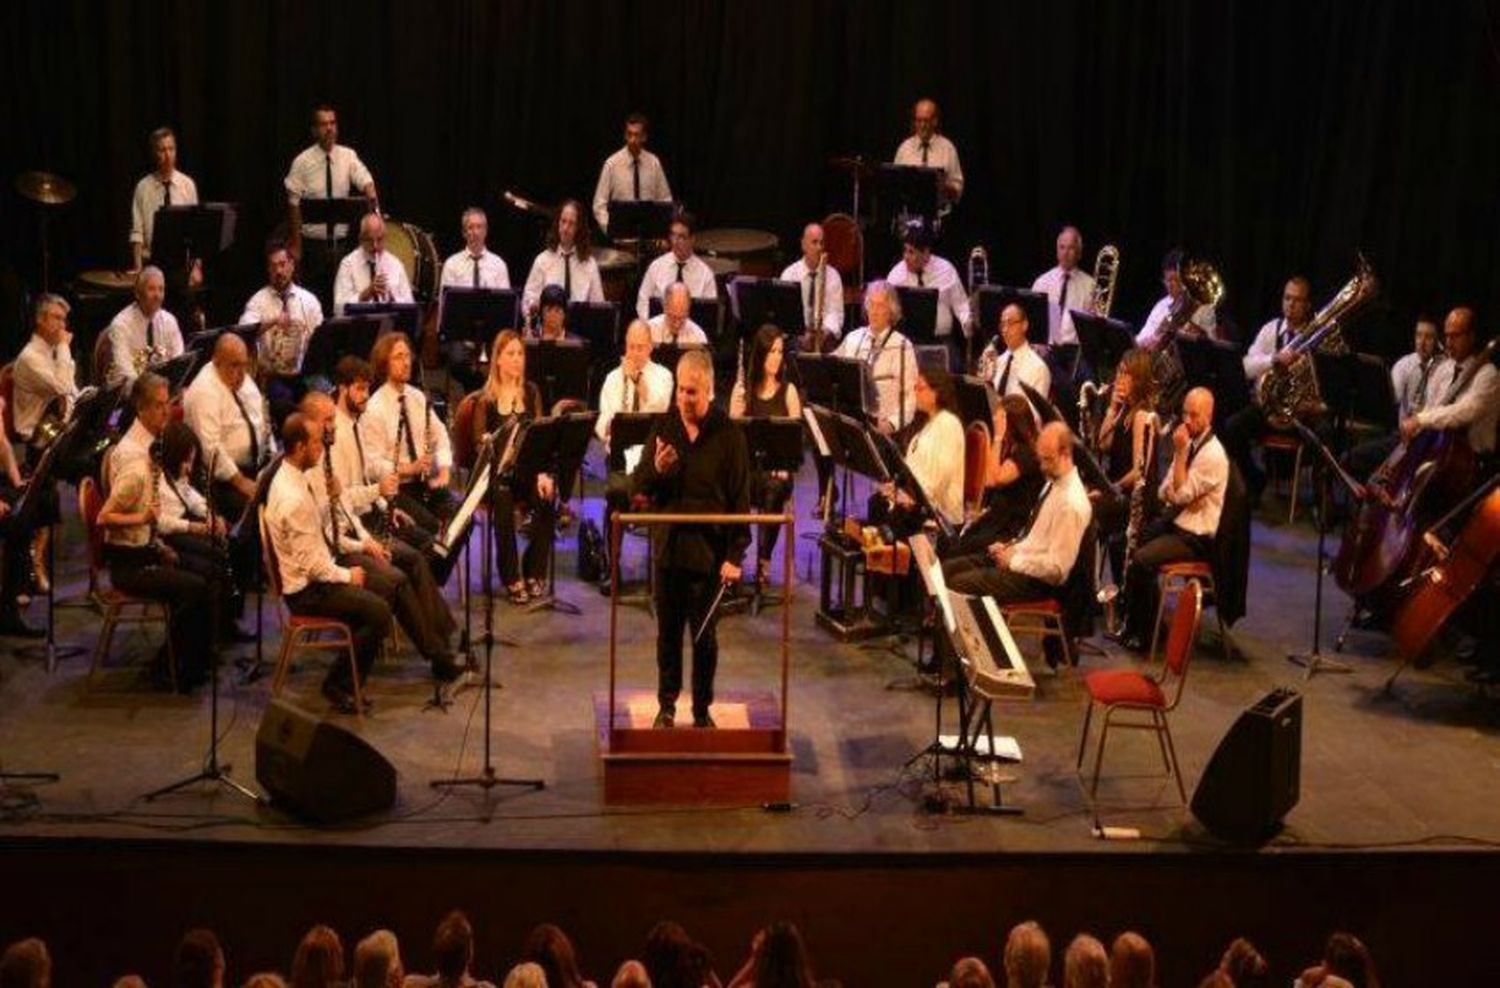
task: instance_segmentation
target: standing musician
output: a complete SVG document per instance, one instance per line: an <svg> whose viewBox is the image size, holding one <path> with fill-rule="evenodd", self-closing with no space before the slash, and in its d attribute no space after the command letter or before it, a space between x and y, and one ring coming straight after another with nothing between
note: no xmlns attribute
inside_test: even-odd
<svg viewBox="0 0 1500 988"><path fill-rule="evenodd" d="M947 370L937 367L924 367L918 371L914 394L920 425L906 445L905 461L931 505L951 527L963 522L965 445L963 425L955 413L956 403L955 387ZM871 498L869 512L871 524L888 524L898 537L906 537L920 530L925 519L916 510L915 501L908 492L888 483Z"/></svg>
<svg viewBox="0 0 1500 988"><path fill-rule="evenodd" d="M1072 310L1090 311L1096 282L1091 274L1078 268L1084 245L1080 231L1069 224L1058 233L1055 246L1057 265L1036 278L1032 284L1032 290L1046 294L1048 301L1048 343L1054 351L1063 348L1057 355L1061 364L1072 366L1072 352L1080 344L1071 314Z"/></svg>
<svg viewBox="0 0 1500 988"><path fill-rule="evenodd" d="M602 166L593 201L593 214L601 229L609 231L609 204L613 201L642 201L671 202L672 194L659 158L645 149L648 137L648 120L642 113L632 113L625 120L623 147L609 156Z"/></svg>
<svg viewBox="0 0 1500 988"><path fill-rule="evenodd" d="M1275 367L1287 369L1297 360L1298 354L1293 345L1309 324L1312 314L1310 282L1299 274L1288 280L1283 289L1280 317L1269 321L1262 326L1243 358L1244 371L1253 394L1260 379ZM1245 479L1252 503L1258 501L1266 482L1266 472L1255 463L1251 453L1253 444L1267 429L1267 416L1258 403L1251 402L1228 417L1220 437L1230 457L1239 467Z"/></svg>
<svg viewBox="0 0 1500 988"><path fill-rule="evenodd" d="M1143 528L1134 557L1127 561L1126 623L1115 639L1124 647L1141 652L1148 646L1158 607L1158 590L1154 572L1165 563L1188 560L1210 561L1229 482L1230 462L1223 446L1212 431L1214 396L1207 388L1195 387L1187 393L1183 405L1183 422L1172 432L1173 456L1167 476L1162 481L1158 492L1163 503L1175 509Z"/></svg>
<svg viewBox="0 0 1500 988"><path fill-rule="evenodd" d="M293 413L283 425L282 442L286 451L284 461L270 485L265 511L266 525L276 557L284 601L293 614L332 618L348 625L354 642L354 657L362 680L366 677L389 630L392 614L384 599L366 587L366 571L360 566L343 567L334 560L308 471L318 467L324 452L323 442L300 413ZM340 653L324 681L321 691L339 713L357 713L353 692L353 673L346 653Z"/></svg>
<svg viewBox="0 0 1500 988"><path fill-rule="evenodd" d="M370 355L375 379L380 382L358 423L368 463L367 481L376 481L394 471L402 482L395 503L423 528L436 533L452 512L454 498L449 488L453 458L452 444L445 425L432 413L425 392L410 383L414 367L413 347L404 333L391 332L378 339Z"/></svg>
<svg viewBox="0 0 1500 988"><path fill-rule="evenodd" d="M458 627L423 554L397 539L386 546L371 536L345 497L328 457L335 436L335 404L325 393L312 391L302 401L299 410L311 434L326 447L321 463L303 470L319 511L321 529L336 560L344 566L358 565L366 572L366 588L380 596L390 607L399 624L421 655L431 663L434 678L443 683L454 681L463 670L455 661L448 639Z"/></svg>
<svg viewBox="0 0 1500 988"><path fill-rule="evenodd" d="M943 171L942 197L955 203L961 198L964 187L964 178L957 150L952 141L938 131L941 123L939 109L934 100L924 98L915 103L912 114L912 134L899 145L894 155L893 164L937 168Z"/></svg>
<svg viewBox="0 0 1500 988"><path fill-rule="evenodd" d="M1139 501L1139 524L1152 517L1158 510L1157 484L1158 475L1155 431L1158 427L1155 415L1157 392L1152 357L1148 351L1133 347L1122 357L1116 372L1109 405L1096 435L1084 437L1100 454L1107 477L1125 496L1120 501L1101 490L1090 490L1089 495L1102 539L1106 539L1112 572L1117 583L1124 580L1126 535L1132 512L1131 505Z"/></svg>
<svg viewBox="0 0 1500 988"><path fill-rule="evenodd" d="M526 348L519 334L506 328L495 339L488 379L479 393L479 406L474 417L476 449L488 436L495 436L493 455L499 457L497 483L489 492L499 573L511 602L520 605L547 594L547 578L557 525L556 488L553 476L544 472L523 476L514 470L513 456L519 445L519 431L528 421L543 416L541 392L535 383L526 380ZM518 559L516 546L518 506L530 512L529 540L524 555Z"/></svg>
<svg viewBox="0 0 1500 988"><path fill-rule="evenodd" d="M302 379L302 367L312 335L323 322L322 305L312 292L294 283L296 263L284 242L272 241L266 245L265 258L268 283L249 298L239 319L240 324L258 323L257 352L258 363L266 373L266 396L270 405L273 426L282 422L300 400L306 389Z"/></svg>
<svg viewBox="0 0 1500 988"><path fill-rule="evenodd" d="M360 519L365 528L383 537L393 534L412 548L425 552L432 544L437 532L418 526L408 514L390 505L399 490L399 478L393 469L371 482L371 470L359 424L369 400L372 371L368 362L356 355L346 355L339 360L334 372L335 387L334 441L328 452L345 503ZM392 521L396 524L395 532L391 533L387 527Z"/></svg>
<svg viewBox="0 0 1500 988"><path fill-rule="evenodd" d="M4 545L0 553L0 637L42 638L46 632L28 625L23 618L18 597L25 591L28 568L28 554L33 543L33 536L25 520L18 516L17 511L24 493L24 486L18 461L4 429L0 429L0 544ZM4 415L5 401L0 397L0 416Z"/></svg>
<svg viewBox="0 0 1500 988"><path fill-rule="evenodd" d="M637 298L637 314L642 319L650 317L649 301L654 298L662 298L668 287L679 283L685 285L691 298L708 299L718 298L718 289L713 270L695 252L694 236L697 228L697 221L691 213L681 210L673 217L669 230L669 250L652 261L644 273Z"/></svg>
<svg viewBox="0 0 1500 988"><path fill-rule="evenodd" d="M379 213L366 213L360 224L360 246L345 256L339 264L334 284L334 305L336 315L343 315L345 306L351 303L394 303L409 304L413 302L413 292L404 266L399 259L385 250L385 222Z"/></svg>
<svg viewBox="0 0 1500 988"><path fill-rule="evenodd" d="M1027 399L1015 394L1003 397L993 414L991 446L986 462L982 512L964 526L949 543L940 547L945 558L984 553L990 544L1014 539L1020 535L1030 516L1044 482L1037 451L1038 428L1035 415Z"/></svg>
<svg viewBox="0 0 1500 988"><path fill-rule="evenodd" d="M630 496L630 481L625 469L623 450L614 448L611 439L611 424L618 413L664 413L672 404L674 389L672 372L652 359L653 342L650 329L644 320L634 320L625 332L624 354L620 365L608 373L601 387L595 433L606 450L608 465L606 503L609 514L628 509Z"/></svg>
<svg viewBox="0 0 1500 988"><path fill-rule="evenodd" d="M663 302L663 311L648 321L653 344L665 343L675 346L706 346L709 341L706 333L690 318L692 297L687 285L673 282L666 287Z"/></svg>
<svg viewBox="0 0 1500 988"><path fill-rule="evenodd" d="M1135 340L1137 346L1150 350L1158 349L1167 342L1163 329L1168 317L1185 293L1179 269L1184 257L1182 249L1173 249L1162 260L1162 277L1166 295L1153 306ZM1201 336L1218 339L1216 312L1212 305L1205 304L1197 307L1186 324L1177 331L1186 338L1197 338Z"/></svg>
<svg viewBox="0 0 1500 988"><path fill-rule="evenodd" d="M1414 415L1425 407L1429 382L1444 358L1437 319L1423 313L1417 317L1414 335L1414 350L1397 360L1391 369L1391 379L1397 402L1398 421Z"/></svg>
<svg viewBox="0 0 1500 988"><path fill-rule="evenodd" d="M256 493L256 479L262 466L272 458L274 447L264 400L249 371L250 358L243 340L234 333L223 333L216 342L211 363L199 372L183 395L184 420L197 436L211 474L211 494L221 514L234 521L240 518Z"/></svg>
<svg viewBox="0 0 1500 988"><path fill-rule="evenodd" d="M158 467L153 450L170 417L168 381L147 371L135 379L130 390L135 420L110 455L108 470L109 494L96 519L103 531L104 555L115 589L169 605L170 616L169 635L177 664L179 686L186 691L206 680L212 623L203 619L209 613L210 585L203 577L182 566L176 553L157 538L159 510ZM153 680L163 686L171 680L166 647L162 647L153 666Z"/></svg>
<svg viewBox="0 0 1500 988"><path fill-rule="evenodd" d="M785 342L781 332L775 325L762 325L753 338L747 376L734 384L729 403L729 416L734 419L760 417L801 418L802 406L797 388L785 376ZM758 510L770 514L780 514L792 493L794 477L785 471L757 471L752 471L750 498ZM764 525L758 528L755 581L763 587L769 580L771 559L780 533L781 525Z"/></svg>
<svg viewBox="0 0 1500 988"><path fill-rule="evenodd" d="M887 279L891 285L898 286L934 288L939 291L934 334L949 346L955 366L962 366L964 359L964 339L970 332L970 311L969 298L956 268L950 261L933 253L935 238L931 227L923 221L914 221L907 225L903 240L903 258L892 267Z"/></svg>
<svg viewBox="0 0 1500 988"><path fill-rule="evenodd" d="M751 541L748 525L663 525L652 528L656 581L658 696L660 707L653 726L668 729L675 724L675 706L682 686L682 640L684 632L693 636L692 711L694 728L715 728L711 712L718 648L713 604L722 587L740 581L743 556ZM653 510L675 514L746 513L749 507L750 463L744 435L712 401L714 384L712 361L702 349L683 352L677 366L675 409L654 430L633 476L633 495L649 502Z"/></svg>
<svg viewBox="0 0 1500 988"><path fill-rule="evenodd" d="M523 290L523 309L528 316L535 312L543 289L548 285L562 286L567 302L603 302L604 298L602 282L597 262L592 256L591 236L580 202L569 198L559 206L553 225L548 232L544 249L534 259Z"/></svg>
<svg viewBox="0 0 1500 988"><path fill-rule="evenodd" d="M148 264L137 274L134 287L134 301L115 315L107 329L111 358L105 377L107 387L128 386L143 369L156 366L181 355L185 350L177 318L163 308L166 290L165 279L161 269Z"/></svg>
<svg viewBox="0 0 1500 988"><path fill-rule="evenodd" d="M994 368L989 380L999 396L1013 395L1026 396L1020 385L1025 384L1044 397L1049 396L1052 380L1051 371L1046 362L1028 342L1029 320L1024 309L1019 304L1011 303L1002 308L1000 316L998 339L990 341L980 359L981 368Z"/></svg>
<svg viewBox="0 0 1500 988"><path fill-rule="evenodd" d="M870 366L878 401L876 424L883 433L894 434L913 421L915 413L914 383L917 371L915 350L909 340L893 327L900 318L900 302L894 287L884 281L875 281L866 287L864 301L867 324L845 335L834 355L862 360Z"/></svg>
<svg viewBox="0 0 1500 988"><path fill-rule="evenodd" d="M140 179L133 192L131 213L132 223L129 237L132 260L131 271L138 272L151 253L156 214L159 209L170 206L197 205L199 201L195 181L176 169L177 155L176 135L171 128L163 126L151 132L147 141L155 164L154 171ZM202 283L201 261L195 259L186 274L188 283L195 286ZM159 259L157 263L171 267L173 259Z"/></svg>
<svg viewBox="0 0 1500 988"><path fill-rule="evenodd" d="M804 325L810 330L819 324L819 314L813 311L818 289L817 281L821 278L822 302L821 327L826 339L836 343L841 336L845 317L843 289L840 273L830 264L818 265L826 258L823 227L817 223L810 223L805 226L800 243L801 257L781 272L780 280L793 282L802 287Z"/></svg>
<svg viewBox="0 0 1500 988"><path fill-rule="evenodd" d="M378 194L373 176L353 149L338 143L338 124L336 111L329 104L319 104L312 112L311 127L314 144L294 157L284 181L287 197L291 253L303 271L304 277L323 301L330 301L332 276L343 253L341 245L347 242L347 224L303 224L301 218L301 199L341 198L360 193L368 200L372 211L378 212Z"/></svg>

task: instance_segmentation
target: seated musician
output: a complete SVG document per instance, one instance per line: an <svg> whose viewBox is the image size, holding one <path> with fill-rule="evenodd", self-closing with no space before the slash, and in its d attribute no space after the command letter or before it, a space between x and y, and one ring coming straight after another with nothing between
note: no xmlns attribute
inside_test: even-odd
<svg viewBox="0 0 1500 988"><path fill-rule="evenodd" d="M1084 484L1073 462L1071 432L1063 422L1050 422L1042 428L1037 443L1037 455L1046 480L1028 523L1018 537L990 544L982 553L950 558L943 563L945 583L952 590L969 595L994 597L1000 604L1059 598L1075 565L1093 512ZM1061 653L1052 649L1057 643L1049 641L1046 654L1049 664L1055 665Z"/></svg>
<svg viewBox="0 0 1500 988"><path fill-rule="evenodd" d="M1112 572L1117 583L1123 581L1125 561L1124 548L1132 498L1137 485L1141 485L1143 522L1157 513L1157 419L1155 414L1157 395L1151 353L1134 347L1124 355L1117 369L1109 406L1099 426L1097 436L1087 438L1100 453L1106 475L1122 494L1120 500L1101 490L1091 490L1089 494L1101 539L1106 540Z"/></svg>
<svg viewBox="0 0 1500 988"><path fill-rule="evenodd" d="M764 325L757 331L752 343L746 377L736 383L730 397L729 414L734 419L760 417L801 418L802 407L797 387L785 377L785 343L781 332L775 325ZM750 500L760 512L780 514L792 492L794 477L784 471L752 471ZM759 526L757 545L755 582L763 587L768 581L772 556L781 530L780 524Z"/></svg>
<svg viewBox="0 0 1500 988"><path fill-rule="evenodd" d="M1180 269L1184 256L1180 249L1173 249L1162 260L1162 277L1166 295L1153 306L1135 340L1137 346L1150 350L1157 350L1168 341L1164 331L1169 315L1184 297L1186 290L1181 278ZM1202 336L1219 339L1215 307L1206 304L1197 307L1188 320L1177 332L1184 337L1193 339Z"/></svg>
<svg viewBox="0 0 1500 988"><path fill-rule="evenodd" d="M104 557L116 590L169 604L172 653L176 658L179 687L186 690L206 681L212 623L203 619L210 606L210 584L204 577L181 565L180 557L158 537L159 501L158 467L154 448L170 417L167 380L145 371L132 384L131 401L135 411L135 420L107 459L108 496L96 519L103 532ZM160 687L169 683L168 652L163 646L152 668L153 680Z"/></svg>
<svg viewBox="0 0 1500 988"><path fill-rule="evenodd" d="M13 374L13 415L16 434L26 443L29 462L34 466L41 455L42 441L51 442L55 435L36 436L44 417L53 419L51 426L60 426L70 419L79 391L70 345L73 336L68 327L69 304L58 295L41 294L34 305L34 326L32 335L15 360ZM31 568L37 589L45 594L51 581L46 566L51 527L61 520L55 484L50 484L38 505L39 514L33 519L35 534L31 549ZM92 470L88 453L61 449L53 456L66 458L61 462L53 460L52 476L75 480ZM73 450L85 448L91 443L73 444Z"/></svg>
<svg viewBox="0 0 1500 988"><path fill-rule="evenodd" d="M971 314L968 294L954 265L947 259L933 253L936 239L933 229L924 221L916 219L907 225L903 238L903 255L887 275L890 285L934 289L938 291L934 335L949 346L953 366L962 366L965 359L964 342L970 331Z"/></svg>
<svg viewBox="0 0 1500 988"><path fill-rule="evenodd" d="M544 249L534 259L524 286L522 301L524 313L529 317L537 308L543 289L549 285L561 286L567 302L604 302L603 286L597 261L592 255L591 235L580 203L569 198L560 205L553 223L548 232Z"/></svg>
<svg viewBox="0 0 1500 988"><path fill-rule="evenodd" d="M674 391L672 372L652 359L653 344L649 327L645 321L635 319L626 330L622 363L607 375L600 391L599 412L594 432L606 449L609 471L606 493L608 513L628 510L630 481L625 471L623 450L615 448L611 438L611 423L618 413L658 413L666 411L671 405Z"/></svg>
<svg viewBox="0 0 1500 988"><path fill-rule="evenodd" d="M240 324L258 323L260 327L256 345L258 364L266 374L265 394L271 410L272 436L306 391L302 378L302 367L312 335L323 322L322 307L315 294L294 282L296 263L284 242L272 241L266 245L265 258L268 283L249 298L239 318Z"/></svg>
<svg viewBox="0 0 1500 988"><path fill-rule="evenodd" d="M350 303L412 303L414 299L411 285L404 266L399 259L385 249L386 232L384 219L376 212L366 213L360 224L360 245L341 260L334 281L333 296L336 315L342 316Z"/></svg>
<svg viewBox="0 0 1500 988"><path fill-rule="evenodd" d="M256 493L256 479L262 466L271 459L274 451L265 403L249 371L250 359L244 341L234 333L224 333L216 342L211 363L201 370L183 394L184 420L196 435L211 476L211 494L220 512L234 524L244 513L246 507Z"/></svg>
<svg viewBox="0 0 1500 988"><path fill-rule="evenodd" d="M535 338L545 342L577 341L582 338L568 333L566 322L568 301L563 289L558 286L549 285L540 293Z"/></svg>
<svg viewBox="0 0 1500 988"><path fill-rule="evenodd" d="M990 544L1011 539L1019 535L1029 518L1045 479L1037 455L1038 428L1032 407L1025 397L1013 394L1003 397L993 415L990 452L986 459L982 512L966 523L941 550L945 558L984 553Z"/></svg>
<svg viewBox="0 0 1500 988"><path fill-rule="evenodd" d="M993 367L992 375L986 375L999 396L1016 395L1025 397L1021 385L1025 384L1044 397L1049 396L1052 382L1051 371L1046 361L1028 342L1029 318L1020 304L1012 303L1003 308L1000 317L998 340L990 342L980 359L980 366L985 370Z"/></svg>
<svg viewBox="0 0 1500 988"><path fill-rule="evenodd" d="M17 457L4 429L0 429L0 541L4 548L0 555L0 637L41 638L46 632L29 625L23 619L19 599L26 588L29 566L28 556L33 539L26 523L17 513L25 489ZM0 417L4 414L5 401L0 397Z"/></svg>
<svg viewBox="0 0 1500 988"><path fill-rule="evenodd" d="M963 521L963 491L965 448L963 425L955 413L957 402L952 378L942 367L925 367L918 371L914 393L919 425L906 446L905 461L930 504L949 526L958 526ZM908 491L889 485L871 497L870 520L872 524L888 524L899 538L919 531L926 519L917 512L915 500Z"/></svg>
<svg viewBox="0 0 1500 988"><path fill-rule="evenodd" d="M435 533L450 514L455 501L449 488L453 460L452 445L445 425L432 411L425 392L411 383L415 371L413 347L404 333L392 332L378 338L371 355L375 380L380 382L359 420L360 435L368 466L367 481L375 481L395 471L402 483L395 503L421 527Z"/></svg>
<svg viewBox="0 0 1500 988"><path fill-rule="evenodd" d="M1158 488L1161 500L1176 511L1147 524L1140 534L1134 558L1128 560L1124 588L1126 596L1126 623L1115 639L1125 647L1139 652L1148 647L1158 606L1156 570L1167 563L1192 560L1211 561L1229 480L1230 463L1224 448L1212 430L1214 399L1212 392L1200 386L1189 391L1183 403L1183 422L1172 432L1173 456L1169 470Z"/></svg>
<svg viewBox="0 0 1500 988"><path fill-rule="evenodd" d="M1091 274L1078 268L1084 244L1080 231L1072 225L1063 228L1057 236L1055 248L1057 265L1037 277L1032 284L1032 290L1046 294L1048 301L1048 345L1062 365L1073 366L1072 354L1080 344L1071 313L1075 310L1088 312L1092 309L1095 281Z"/></svg>
<svg viewBox="0 0 1500 988"><path fill-rule="evenodd" d="M464 288L494 290L507 290L511 288L510 274L505 260L487 247L488 224L486 212L472 205L461 215L461 230L464 241L464 248L450 256L442 264L439 282L441 292L445 293L448 288ZM465 389L477 388L482 382L482 369L477 366L478 349L468 340L450 341L443 345L443 360L450 371L462 384Z"/></svg>
<svg viewBox="0 0 1500 988"><path fill-rule="evenodd" d="M945 200L956 202L963 194L964 178L957 150L952 141L939 132L941 122L938 105L933 100L923 98L914 105L912 115L912 134L899 145L893 159L893 164L937 168L943 172L941 192Z"/></svg>
<svg viewBox="0 0 1500 988"><path fill-rule="evenodd" d="M804 325L810 329L818 324L818 314L813 311L814 301L817 297L817 279L822 278L822 302L821 327L827 342L824 349L833 346L841 337L845 317L843 288L840 273L831 263L825 263L819 276L819 263L825 256L823 227L817 223L810 223L805 226L800 243L801 257L782 271L779 278L800 285L802 292Z"/></svg>
<svg viewBox="0 0 1500 988"><path fill-rule="evenodd" d="M518 333L504 329L495 338L489 376L481 392L475 417L476 447L487 436L494 436L493 455L499 456L497 484L489 492L500 578L512 604L524 604L547 593L547 579L557 522L555 478L545 472L522 476L513 470L515 453L520 447L520 430L527 421L544 416L539 388L525 378L526 348ZM530 512L529 539L524 555L518 559L516 546L518 506Z"/></svg>
<svg viewBox="0 0 1500 988"><path fill-rule="evenodd" d="M1253 394L1260 380L1275 367L1285 370L1291 367L1298 355L1292 345L1307 327L1312 315L1310 284L1307 279L1299 275L1288 280L1283 289L1281 316L1263 324L1243 358L1244 371ZM1230 458L1238 465L1245 479L1252 504L1258 501L1266 482L1266 474L1251 455L1253 444L1267 429L1267 416L1257 403L1251 402L1230 415L1223 426L1220 437Z"/></svg>
<svg viewBox="0 0 1500 988"><path fill-rule="evenodd" d="M361 567L366 573L366 588L380 596L390 607L396 619L423 658L430 662L435 680L446 683L455 680L462 673L448 641L458 626L423 554L395 538L384 544L371 536L344 495L329 458L336 433L334 400L324 393L314 391L305 396L298 409L310 433L326 447L320 464L303 470L317 506L322 529L338 564Z"/></svg>
<svg viewBox="0 0 1500 988"><path fill-rule="evenodd" d="M183 339L176 317L163 308L166 290L165 278L160 268L148 265L137 274L134 289L134 301L114 316L106 331L109 339L111 362L105 373L106 385L113 387L130 384L143 369L156 366L184 353Z"/></svg>
<svg viewBox="0 0 1500 988"><path fill-rule="evenodd" d="M718 297L718 287L713 271L703 259L696 255L694 237L698 223L691 213L684 210L678 212L672 219L669 230L669 250L652 261L644 273L637 299L637 316L644 319L650 316L649 304L651 299L662 299L668 287L677 284L684 284L692 298L713 299Z"/></svg>
<svg viewBox="0 0 1500 988"><path fill-rule="evenodd" d="M133 272L141 270L146 259L150 258L156 215L160 208L172 206L198 205L198 190L193 179L177 169L177 147L175 132L170 127L159 127L149 135L148 143L155 165L153 172L141 178L136 185L132 196L130 242ZM189 285L199 285L202 280L201 262L195 260L191 270L186 272Z"/></svg>
<svg viewBox="0 0 1500 988"><path fill-rule="evenodd" d="M863 361L870 366L877 397L876 424L885 433L894 434L906 427L915 417L914 389L917 367L915 351L907 337L894 328L901 315L899 298L893 286L883 281L875 281L866 287L864 302L867 324L844 336L834 355Z"/></svg>
<svg viewBox="0 0 1500 988"><path fill-rule="evenodd" d="M602 231L610 229L609 204L613 201L642 201L671 202L673 197L659 158L645 149L648 138L648 120L642 113L631 113L624 122L624 146L609 156L602 166L593 201L593 213Z"/></svg>
<svg viewBox="0 0 1500 988"><path fill-rule="evenodd" d="M692 297L686 285L674 283L667 286L663 298L663 311L648 321L653 344L666 344L679 347L686 346L705 346L709 343L706 333L690 318Z"/></svg>
<svg viewBox="0 0 1500 988"><path fill-rule="evenodd" d="M339 360L334 372L335 386L334 442L328 453L345 502L367 529L382 537L389 535L389 526L395 524L395 537L413 548L425 552L432 544L437 532L418 526L410 516L391 504L399 490L399 478L393 470L372 481L359 424L369 401L372 371L368 361L353 355L346 355Z"/></svg>
<svg viewBox="0 0 1500 988"><path fill-rule="evenodd" d="M1440 342L1440 330L1436 319L1425 313L1417 317L1414 333L1414 350L1397 360L1391 369L1391 379L1397 402L1398 421L1414 415L1425 407L1428 385L1432 375L1445 358Z"/></svg>
<svg viewBox="0 0 1500 988"><path fill-rule="evenodd" d="M366 572L361 566L339 566L330 550L313 486L305 472L318 467L324 454L323 442L300 413L293 413L283 426L284 461L270 485L265 512L267 528L276 557L284 601L293 614L331 618L348 624L354 644L354 657L362 682L372 667L391 622L391 609L380 596L366 587ZM356 713L353 691L353 673L346 653L339 653L322 686L322 693L339 713Z"/></svg>

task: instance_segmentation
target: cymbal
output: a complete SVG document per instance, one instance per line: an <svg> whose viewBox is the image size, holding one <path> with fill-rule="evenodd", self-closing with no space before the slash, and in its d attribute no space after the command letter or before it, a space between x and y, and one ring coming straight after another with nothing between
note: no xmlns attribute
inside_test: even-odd
<svg viewBox="0 0 1500 988"><path fill-rule="evenodd" d="M511 191L507 190L503 195L504 200L514 208L522 212L541 216L549 219L555 216L558 207L553 205L538 203L523 197Z"/></svg>
<svg viewBox="0 0 1500 988"><path fill-rule="evenodd" d="M876 167L861 155L841 155L839 156L831 156L828 160L829 166L836 169L847 171L863 176L868 176L874 173Z"/></svg>
<svg viewBox="0 0 1500 988"><path fill-rule="evenodd" d="M21 174L15 180L16 191L25 198L44 205L62 205L71 202L77 195L76 186L69 180L47 172L34 171Z"/></svg>

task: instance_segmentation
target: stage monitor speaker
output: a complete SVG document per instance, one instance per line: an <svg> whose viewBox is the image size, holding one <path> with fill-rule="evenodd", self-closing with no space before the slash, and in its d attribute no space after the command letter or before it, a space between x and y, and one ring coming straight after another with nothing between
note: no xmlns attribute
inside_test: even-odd
<svg viewBox="0 0 1500 988"><path fill-rule="evenodd" d="M372 746L343 727L324 721L286 701L271 700L256 735L256 778L264 792L295 815L319 822L338 822L393 807L396 794L396 774L394 766Z"/></svg>
<svg viewBox="0 0 1500 988"><path fill-rule="evenodd" d="M1237 842L1259 842L1272 836L1299 799L1302 720L1302 698L1296 690L1277 687L1243 712L1220 743L1202 775L1190 805L1196 818L1213 834Z"/></svg>

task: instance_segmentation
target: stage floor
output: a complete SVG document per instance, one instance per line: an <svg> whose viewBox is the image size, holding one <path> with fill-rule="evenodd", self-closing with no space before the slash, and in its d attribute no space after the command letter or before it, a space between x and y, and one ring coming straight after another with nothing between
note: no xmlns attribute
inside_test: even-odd
<svg viewBox="0 0 1500 988"><path fill-rule="evenodd" d="M1083 698L1079 682L1032 662L1039 689L1031 702L995 705L997 728L1019 740L1025 760L1006 770L1005 800L1025 810L1018 818L966 818L926 813L926 761L903 765L933 737L934 700L928 692L887 688L912 674L912 651L838 644L816 627L815 543L799 537L791 630L792 810L769 813L758 805L714 809L606 808L592 697L607 688L608 599L572 578L575 540L572 529L559 539L559 594L582 607L582 617L496 605L497 630L516 643L495 649L493 752L500 775L542 777L546 789L434 792L429 781L475 774L482 763L483 690L466 689L446 714L422 709L430 691L426 667L408 648L377 667L368 688L376 707L361 731L399 770L399 804L393 813L339 828L314 828L227 792L204 789L145 804L141 794L196 771L209 741L209 696L179 697L149 690L138 664L104 671L93 694L85 693L88 656L68 659L52 674L7 643L0 657L0 753L5 771L56 770L63 779L8 801L0 832L15 837L155 838L397 847L794 853L1178 851L1215 846L1162 775L1154 741L1133 731L1113 737L1099 794L1104 823L1141 830L1139 841L1103 842L1092 837L1093 818L1074 771ZM1268 522L1256 520L1249 615L1230 632L1238 657L1224 660L1209 609L1183 703L1171 719L1189 790L1238 712L1276 685L1294 685L1305 696L1300 802L1268 851L1448 845L1500 840L1500 800L1493 798L1500 769L1500 704L1473 691L1453 664L1403 675L1390 695L1381 690L1395 662L1383 635L1355 632L1345 656L1355 671L1306 681L1284 653L1306 649L1312 632L1315 539L1310 528ZM720 694L777 690L780 610L773 607L759 615L733 614L721 623ZM221 752L240 781L254 785L254 736L268 696L269 677L246 687L227 682L222 691ZM654 622L641 606L626 606L620 617L622 689L654 690ZM57 611L60 643L92 646L99 624L95 610L65 607ZM321 714L321 658L309 656L291 682L288 697ZM69 520L59 597L80 594L85 582L75 523ZM160 632L120 632L115 654L148 655ZM1329 643L1342 621L1348 600L1329 584L1323 639ZM1111 648L1083 659L1084 670L1137 662ZM269 606L267 658L274 657L278 631ZM806 470L797 498L805 519L811 491ZM591 497L584 513L598 517L599 500ZM638 544L626 558L639 572Z"/></svg>

